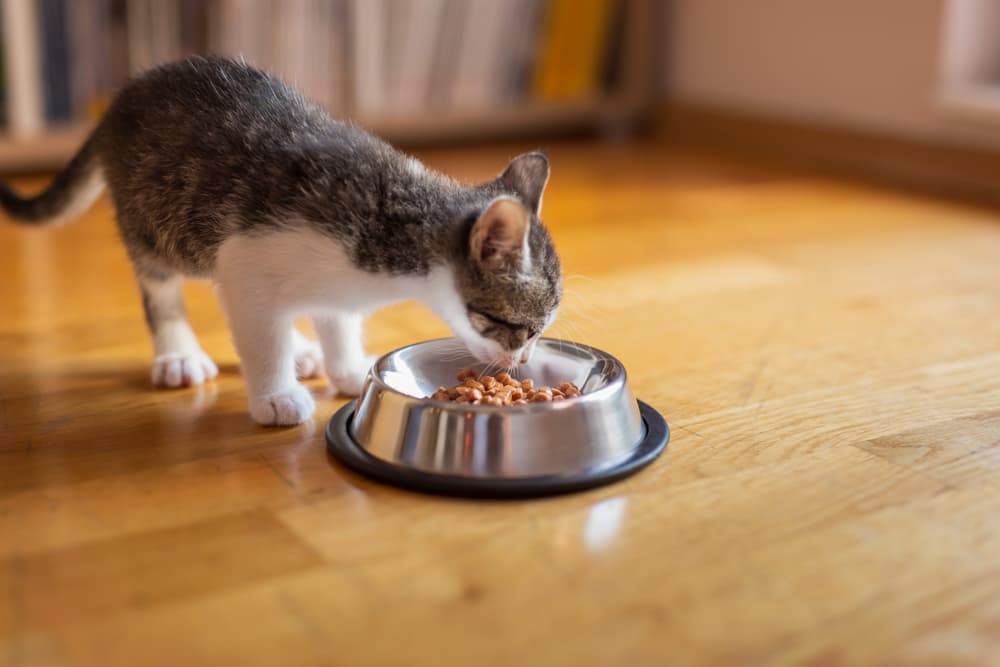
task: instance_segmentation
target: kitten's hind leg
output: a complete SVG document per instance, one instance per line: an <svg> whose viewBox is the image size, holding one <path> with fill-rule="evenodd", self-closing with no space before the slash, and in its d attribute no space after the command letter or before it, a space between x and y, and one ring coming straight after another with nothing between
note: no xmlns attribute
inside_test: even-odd
<svg viewBox="0 0 1000 667"><path fill-rule="evenodd" d="M306 337L293 327L292 332L292 343L296 374L299 379L307 379L321 377L323 370L323 354L319 343Z"/></svg>
<svg viewBox="0 0 1000 667"><path fill-rule="evenodd" d="M313 320L323 351L326 372L332 387L341 395L357 396L360 392L367 373L375 358L366 355L363 346L363 317L359 314L338 313L315 315Z"/></svg>
<svg viewBox="0 0 1000 667"><path fill-rule="evenodd" d="M154 353L152 380L154 385L172 388L199 385L218 376L218 368L201 348L188 322L182 294L182 277L178 274L167 275L140 271L138 276L146 319L153 339Z"/></svg>

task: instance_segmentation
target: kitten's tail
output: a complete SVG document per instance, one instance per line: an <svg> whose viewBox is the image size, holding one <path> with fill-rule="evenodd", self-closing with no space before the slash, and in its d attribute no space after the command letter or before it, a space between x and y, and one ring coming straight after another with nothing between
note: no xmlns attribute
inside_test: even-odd
<svg viewBox="0 0 1000 667"><path fill-rule="evenodd" d="M86 211L102 192L105 184L96 149L93 134L64 169L54 179L47 189L34 196L23 198L13 191L7 184L0 182L0 205L9 217L20 223L34 225L53 225L71 220Z"/></svg>

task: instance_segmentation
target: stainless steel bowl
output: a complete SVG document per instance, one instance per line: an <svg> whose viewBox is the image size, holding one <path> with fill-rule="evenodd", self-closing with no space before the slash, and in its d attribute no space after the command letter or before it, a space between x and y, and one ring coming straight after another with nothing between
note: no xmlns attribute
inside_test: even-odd
<svg viewBox="0 0 1000 667"><path fill-rule="evenodd" d="M582 389L583 396L565 401L505 407L459 404L427 398L440 386L454 385L456 372L468 366L482 372L483 367L454 340L440 339L407 346L381 357L372 368L359 399L342 408L331 420L326 432L331 454L349 467L382 481L419 490L460 495L521 496L566 492L611 482L637 470L655 459L666 445L670 432L660 414L634 397L623 366L615 357L589 346L552 339L540 339L531 362L520 367L514 375L533 378L537 385L553 385L569 380Z"/></svg>

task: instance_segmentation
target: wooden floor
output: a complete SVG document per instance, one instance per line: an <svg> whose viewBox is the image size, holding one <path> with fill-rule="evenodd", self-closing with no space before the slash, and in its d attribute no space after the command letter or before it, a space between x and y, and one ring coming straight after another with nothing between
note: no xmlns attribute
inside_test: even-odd
<svg viewBox="0 0 1000 667"><path fill-rule="evenodd" d="M571 145L552 148L554 172L545 211L564 261L569 291L555 334L607 348L626 364L638 395L664 413L674 430L666 455L633 479L597 491L545 501L501 503L428 498L372 484L331 463L324 452L323 425L337 406L320 382L312 384L320 403L315 422L289 431L259 428L250 423L228 333L209 286L190 287L190 312L204 344L223 369L218 382L200 389L153 391L147 380L150 352L139 300L105 202L77 224L50 230L0 228L0 665L624 665L1000 665L1000 212L920 198L713 156L641 148ZM447 332L423 307L402 304L376 315L367 340L375 353ZM500 168L516 148L425 153L427 162L465 179L484 178Z"/></svg>

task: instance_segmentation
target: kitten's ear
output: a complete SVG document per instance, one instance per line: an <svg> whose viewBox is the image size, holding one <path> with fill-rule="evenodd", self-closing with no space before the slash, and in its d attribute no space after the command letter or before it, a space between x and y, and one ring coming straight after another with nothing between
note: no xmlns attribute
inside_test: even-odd
<svg viewBox="0 0 1000 667"><path fill-rule="evenodd" d="M513 159L504 172L498 179L504 190L516 193L521 200L535 216L540 213L543 192L549 177L549 161L547 156L540 152L532 152L523 154Z"/></svg>
<svg viewBox="0 0 1000 667"><path fill-rule="evenodd" d="M493 201L486 210L473 225L469 238L471 257L483 268L490 271L502 269L524 269L529 261L527 242L530 223L529 211L520 202L508 197L500 197Z"/></svg>

